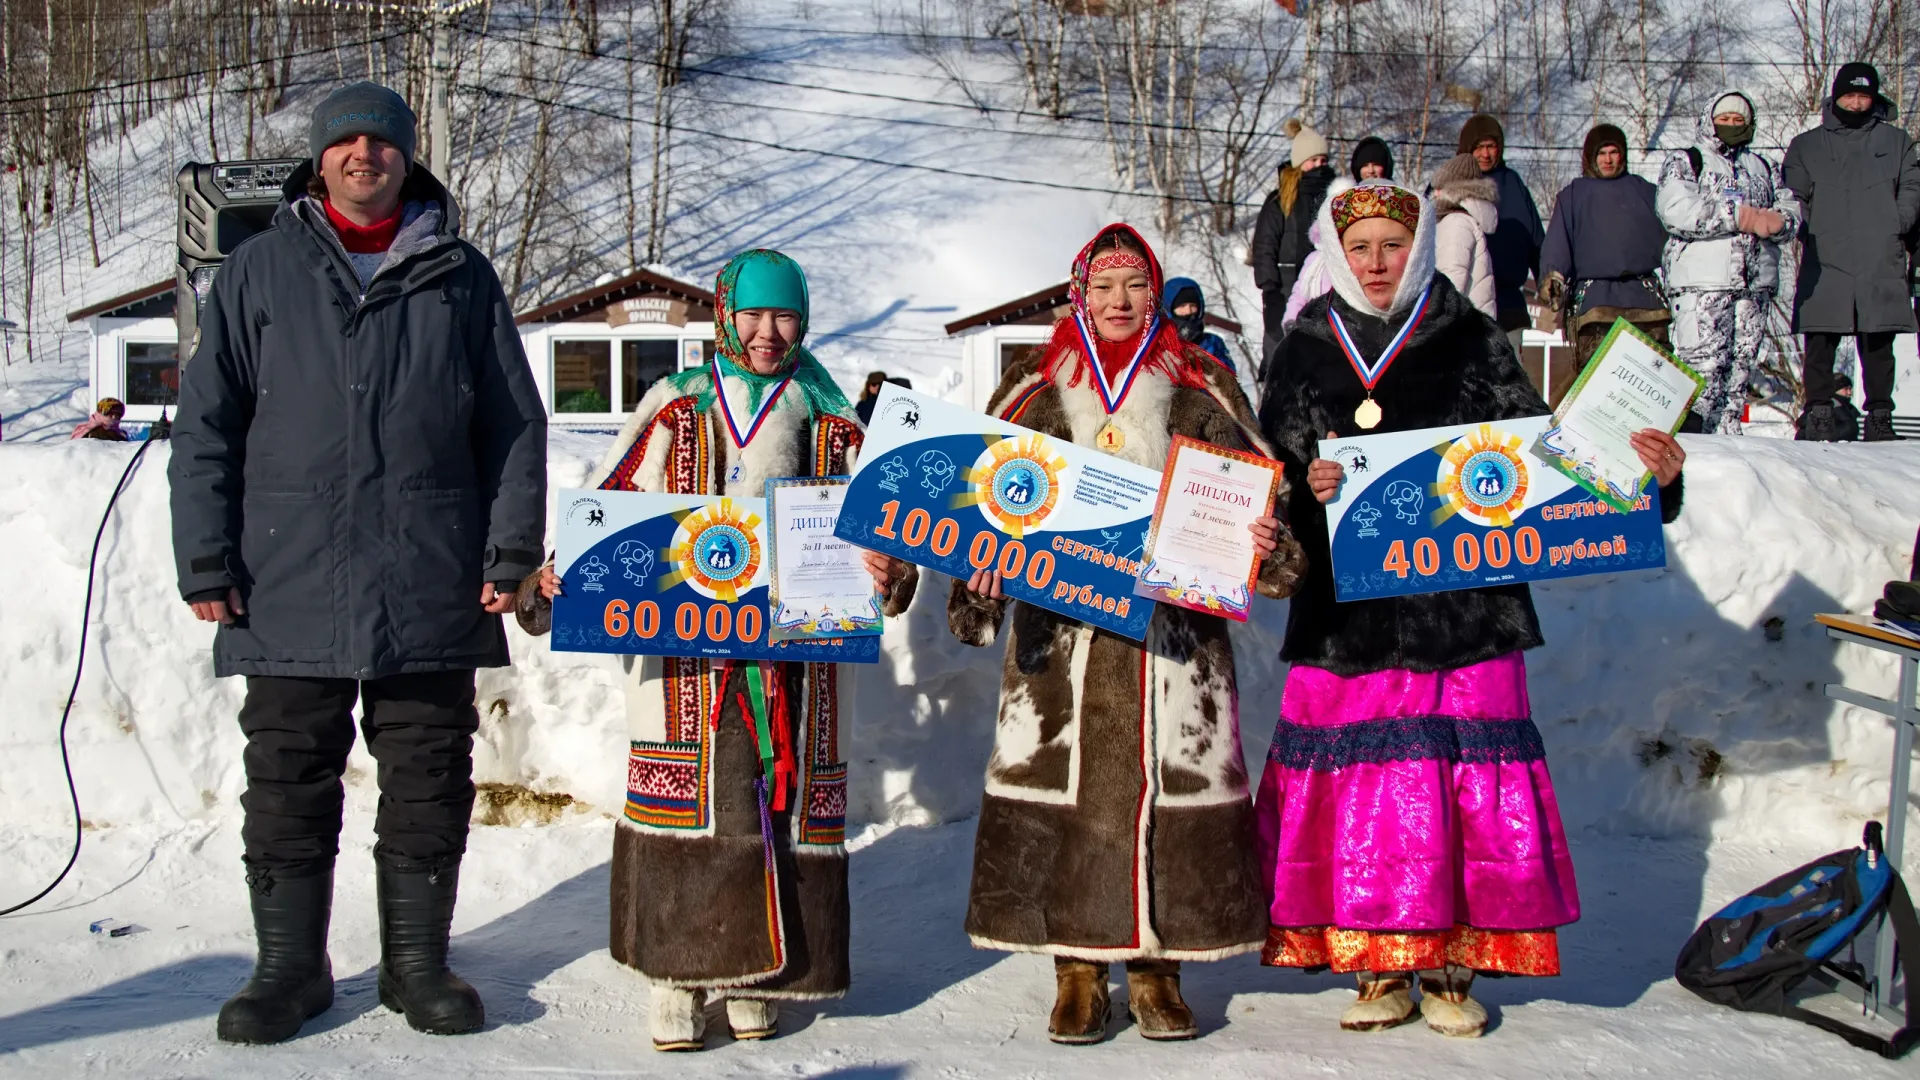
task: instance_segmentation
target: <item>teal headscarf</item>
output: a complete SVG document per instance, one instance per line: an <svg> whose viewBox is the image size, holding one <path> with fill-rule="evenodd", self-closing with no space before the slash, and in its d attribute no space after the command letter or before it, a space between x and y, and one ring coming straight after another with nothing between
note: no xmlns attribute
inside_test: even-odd
<svg viewBox="0 0 1920 1080"><path fill-rule="evenodd" d="M718 273L715 292L716 362L721 370L745 383L750 393L749 408L757 410L764 395L776 387L791 374L804 393L811 415L831 414L852 416L852 406L829 374L803 345L809 323L810 303L806 277L800 266L787 255L768 249L755 249L736 254ZM785 309L799 313L799 331L780 370L768 376L753 371L734 324L735 312L756 309ZM700 408L711 407L717 388L712 385L709 369L702 368L676 376L687 381L686 391L698 394Z"/></svg>

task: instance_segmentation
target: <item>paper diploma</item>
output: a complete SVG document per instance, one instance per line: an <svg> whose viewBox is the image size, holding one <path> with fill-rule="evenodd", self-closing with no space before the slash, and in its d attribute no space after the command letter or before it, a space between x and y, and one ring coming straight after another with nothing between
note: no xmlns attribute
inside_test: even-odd
<svg viewBox="0 0 1920 1080"><path fill-rule="evenodd" d="M1245 622L1260 561L1248 526L1256 519L1270 514L1280 478L1280 464L1268 459L1227 450L1183 436L1176 436L1169 454L1144 565L1134 590L1136 595Z"/></svg>
<svg viewBox="0 0 1920 1080"><path fill-rule="evenodd" d="M860 548L833 535L847 490L847 477L771 479L766 484L773 535L770 592L770 638L775 641L821 639L877 634L882 632L882 605L874 580L863 563Z"/></svg>
<svg viewBox="0 0 1920 1080"><path fill-rule="evenodd" d="M1651 475L1630 443L1630 436L1648 428L1676 432L1703 384L1699 375L1673 358L1624 319L1618 319L1554 415L1552 426L1540 436L1533 450L1539 457L1621 512L1629 511Z"/></svg>

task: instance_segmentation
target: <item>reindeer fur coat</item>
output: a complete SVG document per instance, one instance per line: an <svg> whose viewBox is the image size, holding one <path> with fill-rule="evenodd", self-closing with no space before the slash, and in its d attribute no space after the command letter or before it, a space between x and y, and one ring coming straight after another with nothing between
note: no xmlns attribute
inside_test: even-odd
<svg viewBox="0 0 1920 1080"><path fill-rule="evenodd" d="M978 829L966 930L977 947L1112 960L1139 958L1214 959L1258 948L1267 933L1266 900L1258 869L1248 784L1241 748L1233 650L1225 619L1176 607L1158 605L1143 644L1037 607L979 596L955 580L949 599L950 629L968 645L989 646L1007 623L1000 709ZM1159 470L1175 434L1270 455L1241 390L1225 367L1190 353L1167 362L1204 372L1199 385L1180 385L1159 367L1146 367L1112 419L1126 440L1115 456ZM1039 356L1009 366L987 410L1000 416L1038 384L1017 419L1025 427L1090 448L1109 417L1079 353L1063 357L1053 379ZM1298 545L1283 531L1278 549L1261 565L1257 589L1271 598L1289 596L1304 570Z"/></svg>

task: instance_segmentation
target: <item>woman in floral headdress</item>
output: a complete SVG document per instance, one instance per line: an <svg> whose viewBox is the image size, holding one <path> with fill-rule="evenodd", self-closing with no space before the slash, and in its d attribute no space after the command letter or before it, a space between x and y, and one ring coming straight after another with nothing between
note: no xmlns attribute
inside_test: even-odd
<svg viewBox="0 0 1920 1080"><path fill-rule="evenodd" d="M839 748L840 716L853 691L851 670L824 663L713 662L704 659L645 656L628 662L627 802L615 832L610 905L612 956L652 981L651 1031L656 1049L689 1051L703 1046L707 994L722 993L734 1039L763 1039L775 1033L778 1001L839 997L849 986L849 918L844 827L847 767ZM809 308L806 280L797 263L777 252L756 249L734 257L719 274L715 301L717 354L710 364L661 379L644 397L596 472L592 486L610 490L762 497L769 478L848 473L863 437L852 408L821 365L803 347ZM907 564L869 553L867 566L883 589L886 615L903 613L914 594L918 571ZM520 622L532 634L548 630L551 598L562 588L550 565L520 589ZM768 791L749 711L767 716L775 741L781 787Z"/></svg>
<svg viewBox="0 0 1920 1080"><path fill-rule="evenodd" d="M1233 652L1224 618L1161 604L1142 643L1043 609L1005 600L998 575L987 570L954 584L948 602L951 631L969 645L987 646L1009 622L998 722L978 830L966 929L977 947L1054 955L1057 993L1048 1032L1059 1043L1093 1043L1103 1038L1109 1010L1108 963L1126 962L1130 1010L1142 1035L1152 1039L1191 1039L1199 1029L1179 990L1179 962L1216 959L1257 949L1265 933L1246 773L1240 747ZM1059 321L1042 355L1009 365L987 408L995 417L1159 471L1176 433L1234 449L1270 453L1231 371L1202 349L1184 343L1157 307L1164 280L1150 248L1131 227L1104 228L1073 264L1070 316ZM1298 546L1271 515L1256 524L1252 544L1265 554L1256 585L1268 597L1288 596L1302 569Z"/></svg>
<svg viewBox="0 0 1920 1080"><path fill-rule="evenodd" d="M1309 302L1277 351L1262 400L1262 425L1293 481L1289 519L1307 549L1310 570L1292 604L1282 658L1291 661L1276 731L1257 797L1261 854L1272 897L1265 964L1356 973L1361 995L1340 1021L1349 1031L1381 1030L1412 1019L1414 972L1424 995L1419 1010L1434 1030L1457 1037L1481 1034L1487 1013L1468 993L1476 972L1550 976L1560 971L1555 928L1579 918L1577 889L1538 730L1530 718L1522 651L1544 643L1526 584L1336 603L1324 508L1344 478L1340 463L1315 459L1318 440L1543 415L1549 410L1526 377L1505 334L1434 269L1435 211L1419 194L1377 179L1331 197L1320 213L1333 292ZM1683 452L1671 436L1650 429L1633 437L1637 451L1659 482L1663 521L1680 511Z"/></svg>

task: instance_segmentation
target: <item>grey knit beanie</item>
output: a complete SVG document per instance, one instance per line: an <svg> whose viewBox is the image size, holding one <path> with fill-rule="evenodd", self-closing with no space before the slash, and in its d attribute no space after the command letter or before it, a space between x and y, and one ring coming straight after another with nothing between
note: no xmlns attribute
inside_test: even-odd
<svg viewBox="0 0 1920 1080"><path fill-rule="evenodd" d="M324 149L345 139L360 135L370 135L390 143L401 151L409 168L413 165L417 141L417 117L401 96L390 89L371 82L362 81L349 84L332 92L315 108L310 125L309 142L310 157L317 171Z"/></svg>
<svg viewBox="0 0 1920 1080"><path fill-rule="evenodd" d="M1450 159L1434 170L1429 179L1432 188L1436 191L1460 182L1481 179L1482 173L1476 161L1470 153L1461 153Z"/></svg>

